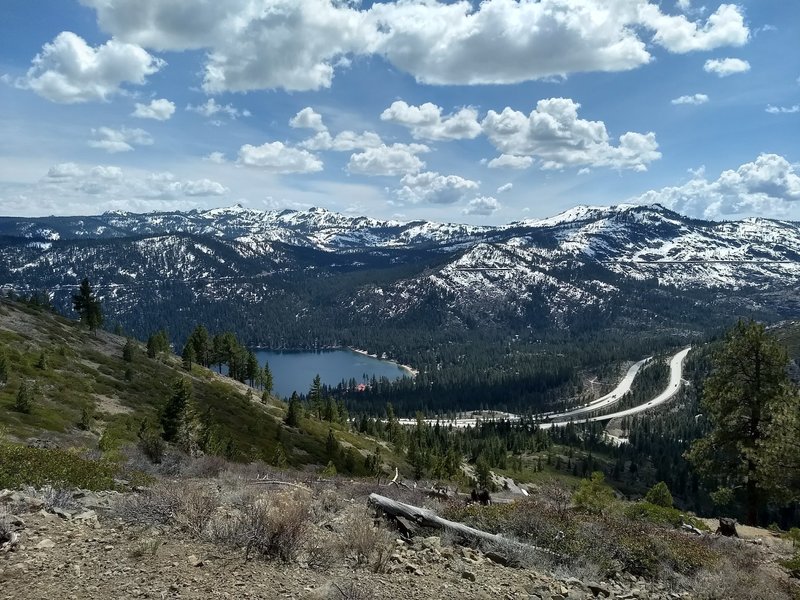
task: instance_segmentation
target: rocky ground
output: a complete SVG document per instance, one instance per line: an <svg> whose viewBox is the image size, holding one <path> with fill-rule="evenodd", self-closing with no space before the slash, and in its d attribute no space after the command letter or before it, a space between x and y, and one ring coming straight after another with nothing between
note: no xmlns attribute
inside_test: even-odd
<svg viewBox="0 0 800 600"><path fill-rule="evenodd" d="M619 581L592 581L556 575L550 572L506 567L498 557L469 548L444 544L438 536L420 537L409 542L398 539L382 574L342 564L315 568L300 561L289 565L258 559L244 560L244 551L196 540L171 527L132 527L113 517L109 511L122 495L114 492L74 492L68 509L53 507L52 500L7 490L0 492L0 511L10 530L17 534L12 548L8 543L0 554L0 584L4 597L17 599L204 598L379 599L497 599L576 600L593 597L672 599L690 596L630 576L621 576Z"/></svg>

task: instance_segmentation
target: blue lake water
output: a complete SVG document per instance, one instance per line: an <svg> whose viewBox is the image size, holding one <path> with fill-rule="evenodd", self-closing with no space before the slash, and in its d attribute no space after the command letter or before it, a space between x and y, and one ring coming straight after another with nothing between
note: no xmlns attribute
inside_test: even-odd
<svg viewBox="0 0 800 600"><path fill-rule="evenodd" d="M311 352L281 352L261 350L255 352L261 366L268 361L274 379L274 394L283 397L289 397L294 390L302 394L307 393L315 376L319 373L322 383L332 386L339 384L343 380L348 381L353 377L357 383L367 382L373 377L395 379L410 375L408 371L391 361L382 360L361 354L348 349L337 349Z"/></svg>

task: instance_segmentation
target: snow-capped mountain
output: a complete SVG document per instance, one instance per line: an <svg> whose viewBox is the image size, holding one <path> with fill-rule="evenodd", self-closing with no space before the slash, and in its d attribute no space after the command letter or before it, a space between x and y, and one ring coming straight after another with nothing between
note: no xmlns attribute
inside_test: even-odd
<svg viewBox="0 0 800 600"><path fill-rule="evenodd" d="M520 221L497 227L379 220L316 209L301 211L258 211L238 206L202 211L137 214L116 212L90 217L0 218L0 283L15 290L61 290L61 303L77 280L87 274L110 301L110 308L124 322L144 322L143 303L157 306L191 302L193 314L218 313L220 302L235 306L242 326L260 331L266 321L291 318L299 327L329 321L353 324L432 322L470 328L486 323L541 327L664 319L678 310L690 322L709 310L793 316L798 307L795 291L800 281L800 223L760 219L731 222L712 222L690 219L660 206L623 205L611 207L576 207L552 218ZM148 287L158 292L146 297Z"/></svg>

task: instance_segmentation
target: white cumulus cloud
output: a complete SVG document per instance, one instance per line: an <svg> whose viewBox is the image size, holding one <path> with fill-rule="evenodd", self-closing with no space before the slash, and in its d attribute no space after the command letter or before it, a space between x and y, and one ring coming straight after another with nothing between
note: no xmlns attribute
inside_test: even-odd
<svg viewBox="0 0 800 600"><path fill-rule="evenodd" d="M528 115L507 107L500 113L490 110L482 123L483 130L492 144L503 154L518 157L529 157L538 161L543 169L555 169L567 167L609 167L621 169L646 170L648 164L661 157L654 133L643 133L628 132L620 136L616 145L612 142L603 122L583 120L578 117L579 104L568 98L551 98L538 101L536 108ZM514 166L514 160L501 158L491 162L489 166Z"/></svg>
<svg viewBox="0 0 800 600"><path fill-rule="evenodd" d="M713 73L720 77L724 77L749 71L751 67L748 61L736 58L725 58L723 59L710 59L705 62L704 66L704 70L709 73Z"/></svg>
<svg viewBox="0 0 800 600"><path fill-rule="evenodd" d="M692 20L685 14L667 15L654 0L485 0L481 2L421 0L370 3L348 0L228 0L224 2L178 3L171 0L79 0L96 11L100 28L123 41L158 50L206 50L202 85L208 93L261 89L314 90L331 86L336 69L347 68L357 56L381 56L398 69L414 76L420 82L435 84L505 84L593 71L609 72L635 69L653 60L647 45L655 43L672 52L702 51L745 44L750 35L740 7L725 3L705 19Z"/></svg>
<svg viewBox="0 0 800 600"><path fill-rule="evenodd" d="M44 45L41 51L32 61L32 65L24 77L17 79L17 87L28 89L51 101L59 103L78 103L92 101L104 101L120 91L123 83L144 84L147 76L156 72L165 65L164 61L151 55L140 46L112 39L97 47L90 47L84 39L74 33L66 31L61 33L51 42Z"/></svg>
<svg viewBox="0 0 800 600"><path fill-rule="evenodd" d="M768 105L765 111L770 114L791 114L800 113L800 104L789 106L780 106Z"/></svg>
<svg viewBox="0 0 800 600"><path fill-rule="evenodd" d="M306 150L284 145L281 141L271 142L257 146L246 144L239 149L238 163L246 166L257 167L275 173L285 174L294 173L311 173L323 170L323 162L317 157Z"/></svg>
<svg viewBox="0 0 800 600"><path fill-rule="evenodd" d="M395 101L390 107L383 111L380 117L383 121L393 122L409 128L413 137L417 139L436 140L447 140L472 139L480 135L481 129L478 119L478 113L476 109L469 107L462 108L453 114L442 116L442 108L429 102L418 106L410 105L403 101Z"/></svg>
<svg viewBox="0 0 800 600"><path fill-rule="evenodd" d="M498 187L497 189L497 193L500 194L504 193L513 189L513 184L509 182Z"/></svg>
<svg viewBox="0 0 800 600"><path fill-rule="evenodd" d="M153 139L147 131L139 128L129 128L123 127L119 129L114 129L107 127L100 127L92 130L93 139L89 140L88 144L91 147L104 150L109 153L116 153L132 151L135 146L145 146L153 144Z"/></svg>
<svg viewBox="0 0 800 600"><path fill-rule="evenodd" d="M320 150L331 150L341 152L348 152L361 149L376 148L383 144L381 138L374 132L366 131L359 133L345 130L332 137L327 130L318 133L311 138L300 143L300 146L309 150L319 151Z"/></svg>
<svg viewBox="0 0 800 600"><path fill-rule="evenodd" d="M738 6L731 4L723 4L703 22L689 20L686 15L668 15L662 12L658 5L647 2L638 4L639 24L654 30L653 41L671 52L684 53L695 51L706 51L725 46L742 46L748 42L750 35L749 30L744 21L743 13Z"/></svg>
<svg viewBox="0 0 800 600"><path fill-rule="evenodd" d="M474 215L489 216L493 214L502 207L500 204L494 197L488 196L483 196L472 199L463 210L463 214L468 215Z"/></svg>
<svg viewBox="0 0 800 600"><path fill-rule="evenodd" d="M530 156L519 156L508 154L502 154L498 157L496 157L488 161L487 166L494 169L496 168L527 169L532 165L534 161Z"/></svg>
<svg viewBox="0 0 800 600"><path fill-rule="evenodd" d="M695 171L692 179L683 185L648 191L634 200L638 202L647 203L657 202L688 215L711 219L753 215L779 217L784 216L800 204L800 168L782 156L774 154L761 154L755 161L743 164L734 170L726 170L715 180L708 180L704 170Z"/></svg>
<svg viewBox="0 0 800 600"><path fill-rule="evenodd" d="M425 163L416 155L430 150L427 146L420 144L397 144L387 145L383 144L374 148L369 148L359 153L352 154L347 167L350 173L374 176L395 176L418 172L425 167Z"/></svg>
<svg viewBox="0 0 800 600"><path fill-rule="evenodd" d="M240 110L230 104L222 105L216 102L213 98L209 98L204 104L196 105L188 104L185 110L199 114L206 117L211 117L220 114L226 115L232 119L235 119L241 116L247 117L252 115L248 110Z"/></svg>
<svg viewBox="0 0 800 600"><path fill-rule="evenodd" d="M672 100L671 103L675 105L699 105L707 103L709 101L709 97L705 94L697 93L692 95L684 95L679 97Z"/></svg>
<svg viewBox="0 0 800 600"><path fill-rule="evenodd" d="M154 99L148 104L136 103L132 116L139 118L152 119L160 121L165 121L171 118L174 113L176 108L174 103L166 99Z"/></svg>
<svg viewBox="0 0 800 600"><path fill-rule="evenodd" d="M300 128L311 129L320 132L325 132L327 129L320 114L310 107L305 107L289 120L289 125L294 128Z"/></svg>
<svg viewBox="0 0 800 600"><path fill-rule="evenodd" d="M424 172L417 174L407 174L401 180L402 187L397 191L397 195L403 202L414 203L451 204L461 201L469 193L478 189L480 183L454 175L442 175L436 172Z"/></svg>

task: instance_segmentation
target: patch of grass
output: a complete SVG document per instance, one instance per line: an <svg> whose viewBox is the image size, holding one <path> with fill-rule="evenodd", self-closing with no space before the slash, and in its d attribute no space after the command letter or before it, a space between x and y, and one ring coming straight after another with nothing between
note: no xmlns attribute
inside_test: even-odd
<svg viewBox="0 0 800 600"><path fill-rule="evenodd" d="M0 442L0 488L18 488L28 485L39 488L45 486L103 490L115 489L114 478L118 467L111 463L86 459L73 452L66 451L61 449L33 448L20 445Z"/></svg>
<svg viewBox="0 0 800 600"><path fill-rule="evenodd" d="M792 558L787 560L781 561L781 565L788 570L792 577L800 578L800 552L797 552Z"/></svg>

